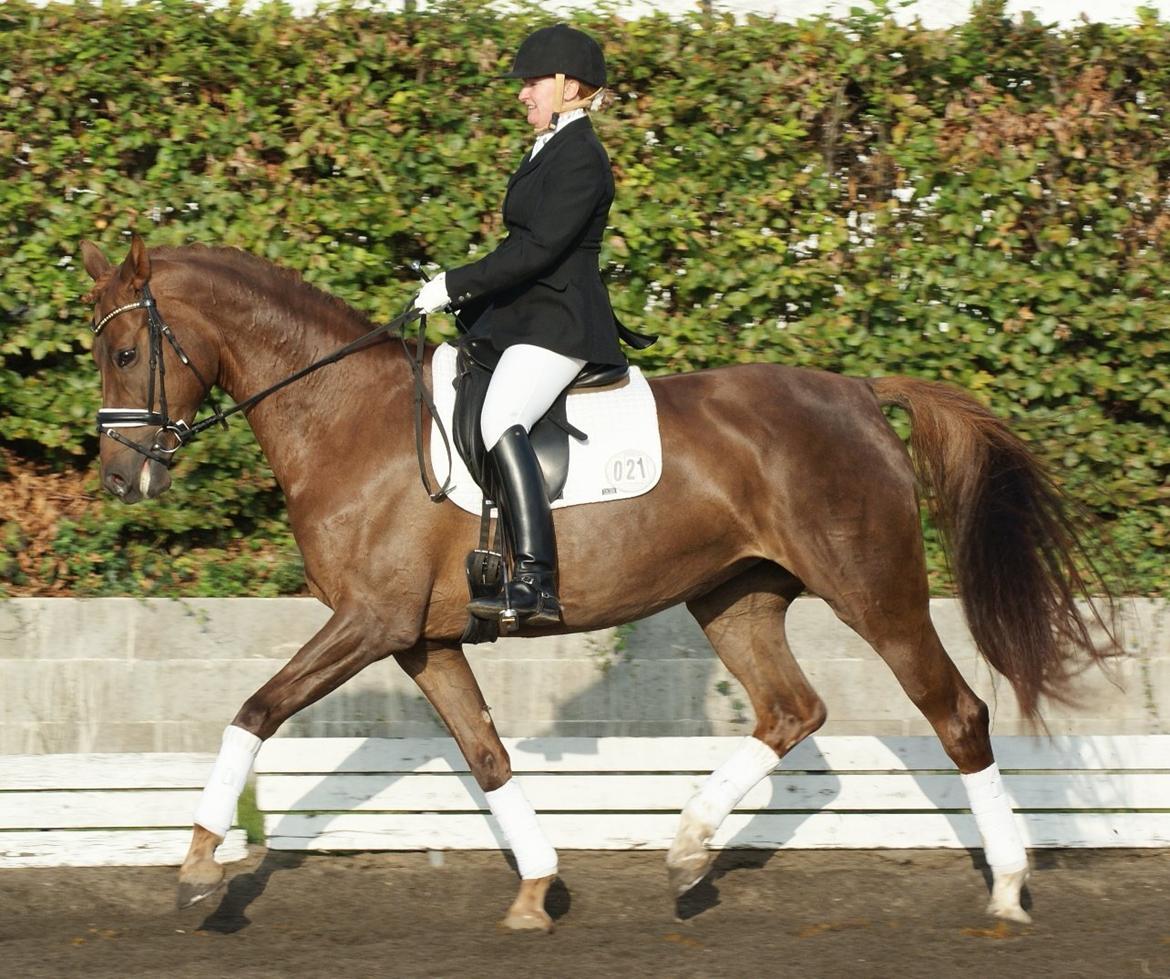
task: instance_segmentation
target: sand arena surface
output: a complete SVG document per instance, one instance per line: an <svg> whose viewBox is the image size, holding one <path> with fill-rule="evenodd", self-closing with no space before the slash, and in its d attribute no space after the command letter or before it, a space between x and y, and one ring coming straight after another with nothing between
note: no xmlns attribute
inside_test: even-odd
<svg viewBox="0 0 1170 979"><path fill-rule="evenodd" d="M254 849L249 859L230 865L228 888L186 913L173 910L174 868L0 870L0 963L10 977L121 977L601 976L787 977L992 975L1040 977L1170 977L1170 851L1035 851L1030 897L1034 925L1003 924L983 915L987 894L978 856L959 851L855 851L731 852L719 857L714 876L677 904L667 898L662 852L562 852L561 879L550 893L549 909L558 923L553 935L505 933L496 926L517 888L514 874L500 853L446 852L439 867L425 854L294 855Z"/></svg>

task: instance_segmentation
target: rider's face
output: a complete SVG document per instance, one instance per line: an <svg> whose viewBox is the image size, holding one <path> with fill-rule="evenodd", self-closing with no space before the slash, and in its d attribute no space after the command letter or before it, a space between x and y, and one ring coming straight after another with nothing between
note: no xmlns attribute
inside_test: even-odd
<svg viewBox="0 0 1170 979"><path fill-rule="evenodd" d="M540 132L548 128L555 105L555 76L546 76L538 78L525 78L517 98L527 107L527 121L536 131Z"/></svg>

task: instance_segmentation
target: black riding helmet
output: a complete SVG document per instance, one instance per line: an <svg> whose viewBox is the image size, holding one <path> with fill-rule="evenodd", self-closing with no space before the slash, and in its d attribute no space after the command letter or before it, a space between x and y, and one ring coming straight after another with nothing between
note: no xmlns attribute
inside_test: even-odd
<svg viewBox="0 0 1170 979"><path fill-rule="evenodd" d="M584 32L561 23L534 31L523 41L517 53L512 70L503 76L509 78L537 78L562 74L598 88L604 88L606 83L606 68L602 50L598 42Z"/></svg>

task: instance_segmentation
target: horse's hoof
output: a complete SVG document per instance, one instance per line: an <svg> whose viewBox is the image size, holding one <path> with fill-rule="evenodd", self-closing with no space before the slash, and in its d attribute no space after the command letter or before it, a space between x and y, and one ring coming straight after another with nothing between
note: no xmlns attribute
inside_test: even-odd
<svg viewBox="0 0 1170 979"><path fill-rule="evenodd" d="M674 897L679 898L700 883L710 870L714 860L714 854L706 850L670 860L667 863L669 887Z"/></svg>
<svg viewBox="0 0 1170 979"><path fill-rule="evenodd" d="M1032 923L1032 918L1023 908L1017 905L1013 906L997 907L994 901L987 907L987 913L997 918L1024 924L1028 924Z"/></svg>
<svg viewBox="0 0 1170 979"><path fill-rule="evenodd" d="M551 917L542 910L510 911L500 923L501 928L516 931L540 931L546 933L552 933L554 925Z"/></svg>
<svg viewBox="0 0 1170 979"><path fill-rule="evenodd" d="M176 906L178 910L185 910L211 896L221 889L224 884L222 878L219 882L208 884L194 884L182 882L178 886Z"/></svg>
<svg viewBox="0 0 1170 979"><path fill-rule="evenodd" d="M1026 924L1032 923L1031 916L1021 907L1021 892L1029 876L1028 868L1017 871L999 875L994 878L991 898L987 908L988 914L1001 919Z"/></svg>
<svg viewBox="0 0 1170 979"><path fill-rule="evenodd" d="M684 809L678 830L665 859L668 872L669 887L675 898L680 897L695 886L707 875L714 861L714 853L706 847L714 832L714 827L708 825Z"/></svg>
<svg viewBox="0 0 1170 979"><path fill-rule="evenodd" d="M553 921L544 908L546 897L549 889L556 877L555 873L544 877L521 880L519 892L500 924L501 928L516 931L541 931L547 933L553 931Z"/></svg>
<svg viewBox="0 0 1170 979"><path fill-rule="evenodd" d="M211 896L223 886L226 876L224 867L214 860L206 859L181 870L176 903L178 910L185 910Z"/></svg>

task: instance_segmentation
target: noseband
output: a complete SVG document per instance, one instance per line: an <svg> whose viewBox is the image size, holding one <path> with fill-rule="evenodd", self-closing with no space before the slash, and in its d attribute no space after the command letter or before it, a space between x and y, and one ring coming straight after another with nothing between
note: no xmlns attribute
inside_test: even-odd
<svg viewBox="0 0 1170 979"><path fill-rule="evenodd" d="M171 330L159 313L148 283L144 283L140 300L113 309L92 326L92 332L96 337L111 320L124 313L140 309L147 310L149 342L149 376L146 408L99 408L97 415L97 431L100 436L105 435L156 462L169 466L176 451L198 433L182 419L173 419L169 416L165 385L165 363L162 354L162 338L166 339L182 363L191 370L207 391L210 387L186 354ZM124 436L119 429L157 426L153 444L149 450ZM224 417L213 401L215 416L211 420L212 424ZM158 411L154 410L156 379L158 391Z"/></svg>

